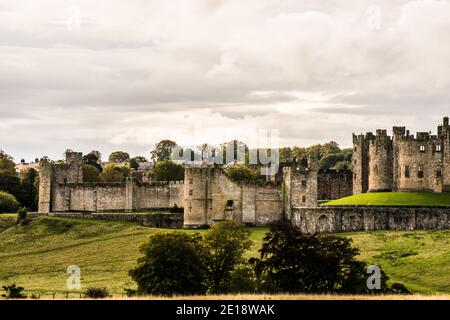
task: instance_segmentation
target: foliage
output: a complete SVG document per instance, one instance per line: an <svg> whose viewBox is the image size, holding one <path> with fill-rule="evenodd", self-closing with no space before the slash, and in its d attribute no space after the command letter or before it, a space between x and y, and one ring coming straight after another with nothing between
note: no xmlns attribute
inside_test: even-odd
<svg viewBox="0 0 450 320"><path fill-rule="evenodd" d="M26 295L22 294L22 291L25 289L22 287L17 287L16 284L14 284L7 286L3 286L3 290L7 293L2 295L2 297L4 297L8 299L21 299L26 298Z"/></svg>
<svg viewBox="0 0 450 320"><path fill-rule="evenodd" d="M205 244L208 251L206 258L207 273L206 274L210 292L215 293L219 293L223 291L224 285L231 277L232 272L238 264L243 262L243 255L251 246L252 242L248 239L249 235L249 231L242 225L237 224L231 221L223 221L212 226L205 235Z"/></svg>
<svg viewBox="0 0 450 320"><path fill-rule="evenodd" d="M147 162L147 159L145 157L139 156L135 156L137 157L134 157L129 160L129 164L130 168L137 170L138 170L139 166L139 163Z"/></svg>
<svg viewBox="0 0 450 320"><path fill-rule="evenodd" d="M109 161L110 163L121 164L127 163L129 161L130 157L128 153L121 151L116 151L112 153L111 153L109 157Z"/></svg>
<svg viewBox="0 0 450 320"><path fill-rule="evenodd" d="M93 166L97 168L99 172L102 172L103 169L101 163L101 153L98 151L94 150L89 153L83 156L82 160L84 165L89 165Z"/></svg>
<svg viewBox="0 0 450 320"><path fill-rule="evenodd" d="M24 224L22 225L28 224L27 216L28 212L26 208L21 206L17 212L17 223L19 223Z"/></svg>
<svg viewBox="0 0 450 320"><path fill-rule="evenodd" d="M82 168L83 172L83 182L97 182L101 180L100 177L100 171L96 166L89 164L83 164Z"/></svg>
<svg viewBox="0 0 450 320"><path fill-rule="evenodd" d="M104 168L103 171L100 175L100 177L101 181L106 182L124 182L126 179L130 174L130 168L126 165L120 165L112 163L108 163Z"/></svg>
<svg viewBox="0 0 450 320"><path fill-rule="evenodd" d="M232 165L227 167L224 172L227 177L231 180L235 182L250 183L248 182L256 181L260 176L260 172L257 168L252 168L243 164L235 164L237 165Z"/></svg>
<svg viewBox="0 0 450 320"><path fill-rule="evenodd" d="M11 173L8 171L0 171L0 191L4 191L9 193L13 195L17 198L19 198L22 194L22 188L20 179L16 173Z"/></svg>
<svg viewBox="0 0 450 320"><path fill-rule="evenodd" d="M198 234L187 234L183 232L174 232L170 233L158 233L151 235L149 241L142 246L140 250L143 256L137 260L137 266L133 269L129 271L129 275L138 285L138 293L170 296L176 294L203 294L206 290L204 283L204 274L205 270L204 261L205 251L202 242L202 237Z"/></svg>
<svg viewBox="0 0 450 320"><path fill-rule="evenodd" d="M328 206L354 205L375 206L444 206L442 207L450 206L450 193L406 192L373 192L368 193L358 194L330 201L325 204Z"/></svg>
<svg viewBox="0 0 450 320"><path fill-rule="evenodd" d="M180 181L184 180L184 167L172 161L168 160L163 160L165 161L160 161L156 163L151 173L151 176L154 181Z"/></svg>
<svg viewBox="0 0 450 320"><path fill-rule="evenodd" d="M226 282L223 283L222 292L231 293L257 293L257 283L255 275L254 270L250 264L246 263L242 263L235 266Z"/></svg>
<svg viewBox="0 0 450 320"><path fill-rule="evenodd" d="M351 239L333 236L303 235L299 229L286 222L280 222L273 226L264 238L264 242L260 251L261 259L252 259L252 263L255 267L256 274L260 280L261 290L280 292L299 293L345 293L349 294L372 293L367 287L366 282L367 277L365 264L355 259L360 250L351 247ZM388 277L382 272L381 283L381 292L389 290L386 284Z"/></svg>
<svg viewBox="0 0 450 320"><path fill-rule="evenodd" d="M103 287L104 288L90 287L86 289L86 290L84 293L87 298L98 299L102 298L106 298L109 296L109 292L107 288Z"/></svg>
<svg viewBox="0 0 450 320"><path fill-rule="evenodd" d="M16 195L19 202L24 206L32 210L37 209L38 188L38 184L35 183L38 178L38 171L32 168L28 168L22 175L21 183L20 187L21 189L20 193Z"/></svg>
<svg viewBox="0 0 450 320"><path fill-rule="evenodd" d="M319 163L321 169L336 169L351 168L352 149L345 149L339 152L327 154L321 158L320 162Z"/></svg>
<svg viewBox="0 0 450 320"><path fill-rule="evenodd" d="M173 150L177 145L177 143L173 141L169 140L162 140L156 144L154 150L151 151L151 158L154 162L165 161L171 160L172 156L172 152Z"/></svg>
<svg viewBox="0 0 450 320"><path fill-rule="evenodd" d="M14 174L16 173L15 164L12 157L7 154L2 150L0 150L0 171L4 171L10 173L10 174Z"/></svg>
<svg viewBox="0 0 450 320"><path fill-rule="evenodd" d="M14 196L6 192L2 191L0 191L0 213L7 213L16 212L18 209L20 204Z"/></svg>

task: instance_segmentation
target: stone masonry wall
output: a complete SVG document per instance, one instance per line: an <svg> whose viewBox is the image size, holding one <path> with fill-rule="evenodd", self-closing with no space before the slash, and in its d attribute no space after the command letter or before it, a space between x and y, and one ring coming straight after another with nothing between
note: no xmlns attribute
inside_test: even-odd
<svg viewBox="0 0 450 320"><path fill-rule="evenodd" d="M450 207L445 207L441 208L435 207L321 207L319 208L293 208L292 223L300 228L304 233L331 233L382 230L410 230L433 229L450 229Z"/></svg>

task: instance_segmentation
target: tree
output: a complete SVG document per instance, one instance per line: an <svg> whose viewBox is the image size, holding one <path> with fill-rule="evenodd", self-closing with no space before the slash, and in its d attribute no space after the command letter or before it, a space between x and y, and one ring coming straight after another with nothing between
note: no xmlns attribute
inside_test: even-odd
<svg viewBox="0 0 450 320"><path fill-rule="evenodd" d="M255 259L251 261L254 266L263 290L279 292L301 293L344 293L348 294L367 293L374 293L365 286L367 277L365 264L355 259L360 250L351 247L351 239L342 237L330 236L304 235L299 229L286 222L280 222L272 227L264 238L264 242L260 251L261 259ZM383 271L381 281L381 292L388 292L389 288L386 284L388 278Z"/></svg>
<svg viewBox="0 0 450 320"><path fill-rule="evenodd" d="M100 175L100 177L101 181L106 182L125 182L126 178L128 177L130 173L130 169L128 166L124 165L120 165L112 163L108 163L105 167L103 171Z"/></svg>
<svg viewBox="0 0 450 320"><path fill-rule="evenodd" d="M169 160L165 160L156 163L151 173L151 176L154 181L180 181L184 180L184 167Z"/></svg>
<svg viewBox="0 0 450 320"><path fill-rule="evenodd" d="M82 160L84 164L93 166L97 168L100 173L103 169L101 163L101 153L98 151L94 150L89 153L83 156Z"/></svg>
<svg viewBox="0 0 450 320"><path fill-rule="evenodd" d="M235 164L237 165L233 165L226 168L224 173L232 181L240 183L241 182L246 183L250 182L255 181L259 178L260 174L259 170L257 169L250 168L249 166L242 164Z"/></svg>
<svg viewBox="0 0 450 320"><path fill-rule="evenodd" d="M111 153L109 157L109 161L110 163L121 164L127 163L129 161L130 157L128 153L121 151L116 151L112 153Z"/></svg>
<svg viewBox="0 0 450 320"><path fill-rule="evenodd" d="M212 226L205 236L205 243L208 253L206 257L207 277L210 291L214 293L218 293L222 292L228 281L231 279L232 273L239 264L243 262L243 255L247 249L249 249L252 243L249 239L249 231L245 229L245 226L237 224L231 221L223 221Z"/></svg>
<svg viewBox="0 0 450 320"><path fill-rule="evenodd" d="M13 160L13 158L7 154L2 150L0 150L0 171L5 171L11 174L16 174L15 163Z"/></svg>
<svg viewBox="0 0 450 320"><path fill-rule="evenodd" d="M173 141L169 140L162 140L156 144L154 150L151 151L151 159L155 162L171 160L172 156L172 152L173 150L177 145L177 143Z"/></svg>
<svg viewBox="0 0 450 320"><path fill-rule="evenodd" d="M138 284L138 294L150 294L170 296L176 294L203 294L207 291L204 282L204 276L205 268L204 264L205 252L201 235L197 234L187 234L183 232L173 232L169 233L158 233L151 235L147 243L141 246L140 251L144 256L138 258L136 267L129 271L129 275Z"/></svg>
<svg viewBox="0 0 450 320"><path fill-rule="evenodd" d="M10 171L4 170L0 172L0 191L5 191L13 195L19 200L22 196L22 187L20 179L17 175L17 173L11 173Z"/></svg>
<svg viewBox="0 0 450 320"><path fill-rule="evenodd" d="M145 157L139 156L135 156L137 157L134 157L129 160L129 164L130 168L137 170L139 169L139 163L147 162L147 159Z"/></svg>
<svg viewBox="0 0 450 320"><path fill-rule="evenodd" d="M23 177L21 181L21 192L17 197L21 204L27 208L33 210L37 209L37 204L36 199L38 196L38 188L35 182L38 177L38 173L34 168L29 168L23 173Z"/></svg>
<svg viewBox="0 0 450 320"><path fill-rule="evenodd" d="M96 166L89 164L83 164L82 171L83 169L83 182L97 182L101 181L100 175L100 171Z"/></svg>

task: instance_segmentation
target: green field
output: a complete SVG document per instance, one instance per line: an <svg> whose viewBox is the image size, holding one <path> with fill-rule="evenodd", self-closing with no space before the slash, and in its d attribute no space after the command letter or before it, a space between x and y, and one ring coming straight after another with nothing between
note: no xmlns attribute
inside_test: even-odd
<svg viewBox="0 0 450 320"><path fill-rule="evenodd" d="M360 205L379 206L450 206L450 193L427 193L405 192L381 192L377 193L366 193L358 194L336 200L333 200L325 203L326 206Z"/></svg>
<svg viewBox="0 0 450 320"><path fill-rule="evenodd" d="M112 293L121 294L124 288L131 288L135 285L127 275L127 271L134 265L139 254L138 247L152 232L171 232L171 230L161 230L143 227L132 223L120 222L111 222L50 217L40 217L27 226L14 226L15 216L0 215L0 285L15 283L26 288L27 292L66 292L66 270L69 265L77 265L81 267L82 286L106 286ZM416 293L426 294L443 293L450 293L450 230L444 231L389 232L374 232L347 234L340 235L353 238L355 246L361 249L361 259L374 264L380 264L394 282L401 282ZM268 228L251 228L251 239L255 242L247 257L257 256L257 251ZM192 229L183 232L198 232Z"/></svg>

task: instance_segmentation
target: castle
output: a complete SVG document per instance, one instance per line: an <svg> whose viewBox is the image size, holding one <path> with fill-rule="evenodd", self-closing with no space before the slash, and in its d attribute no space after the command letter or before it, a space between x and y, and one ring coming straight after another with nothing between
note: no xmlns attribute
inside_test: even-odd
<svg viewBox="0 0 450 320"><path fill-rule="evenodd" d="M437 135L431 135L427 132L418 132L415 138L405 127L393 127L393 137L388 136L386 130L377 130L375 136L370 131L364 135L353 135L353 194L381 191L417 191L450 192L450 133L449 118L445 117L442 125L438 126Z"/></svg>
<svg viewBox="0 0 450 320"><path fill-rule="evenodd" d="M223 167L215 165L186 165L184 181L172 182L149 182L138 175L130 176L125 182L113 183L96 182L92 183L83 182L82 153L67 151L65 162L53 162L44 157L40 162L39 214L66 213L92 217L93 213L119 213L116 218L120 219L120 212L167 211L175 207L184 209L182 225L187 228L206 227L218 221L231 220L249 225L266 225L281 219L289 220L306 233L325 232L340 232L389 229L402 230L450 228L450 208L327 207L318 205L319 200L332 200L359 193L381 191L428 191L439 192L450 191L450 131L449 120L446 116L436 135L418 132L415 138L403 127L394 127L392 139L384 130L377 130L376 134L353 135L353 170L320 170L316 161L312 160L283 167L281 183L270 181L247 183L238 183L226 178ZM124 214L124 219L129 220L130 215ZM165 215L165 219L171 219L170 215ZM166 221L163 225L171 225Z"/></svg>

